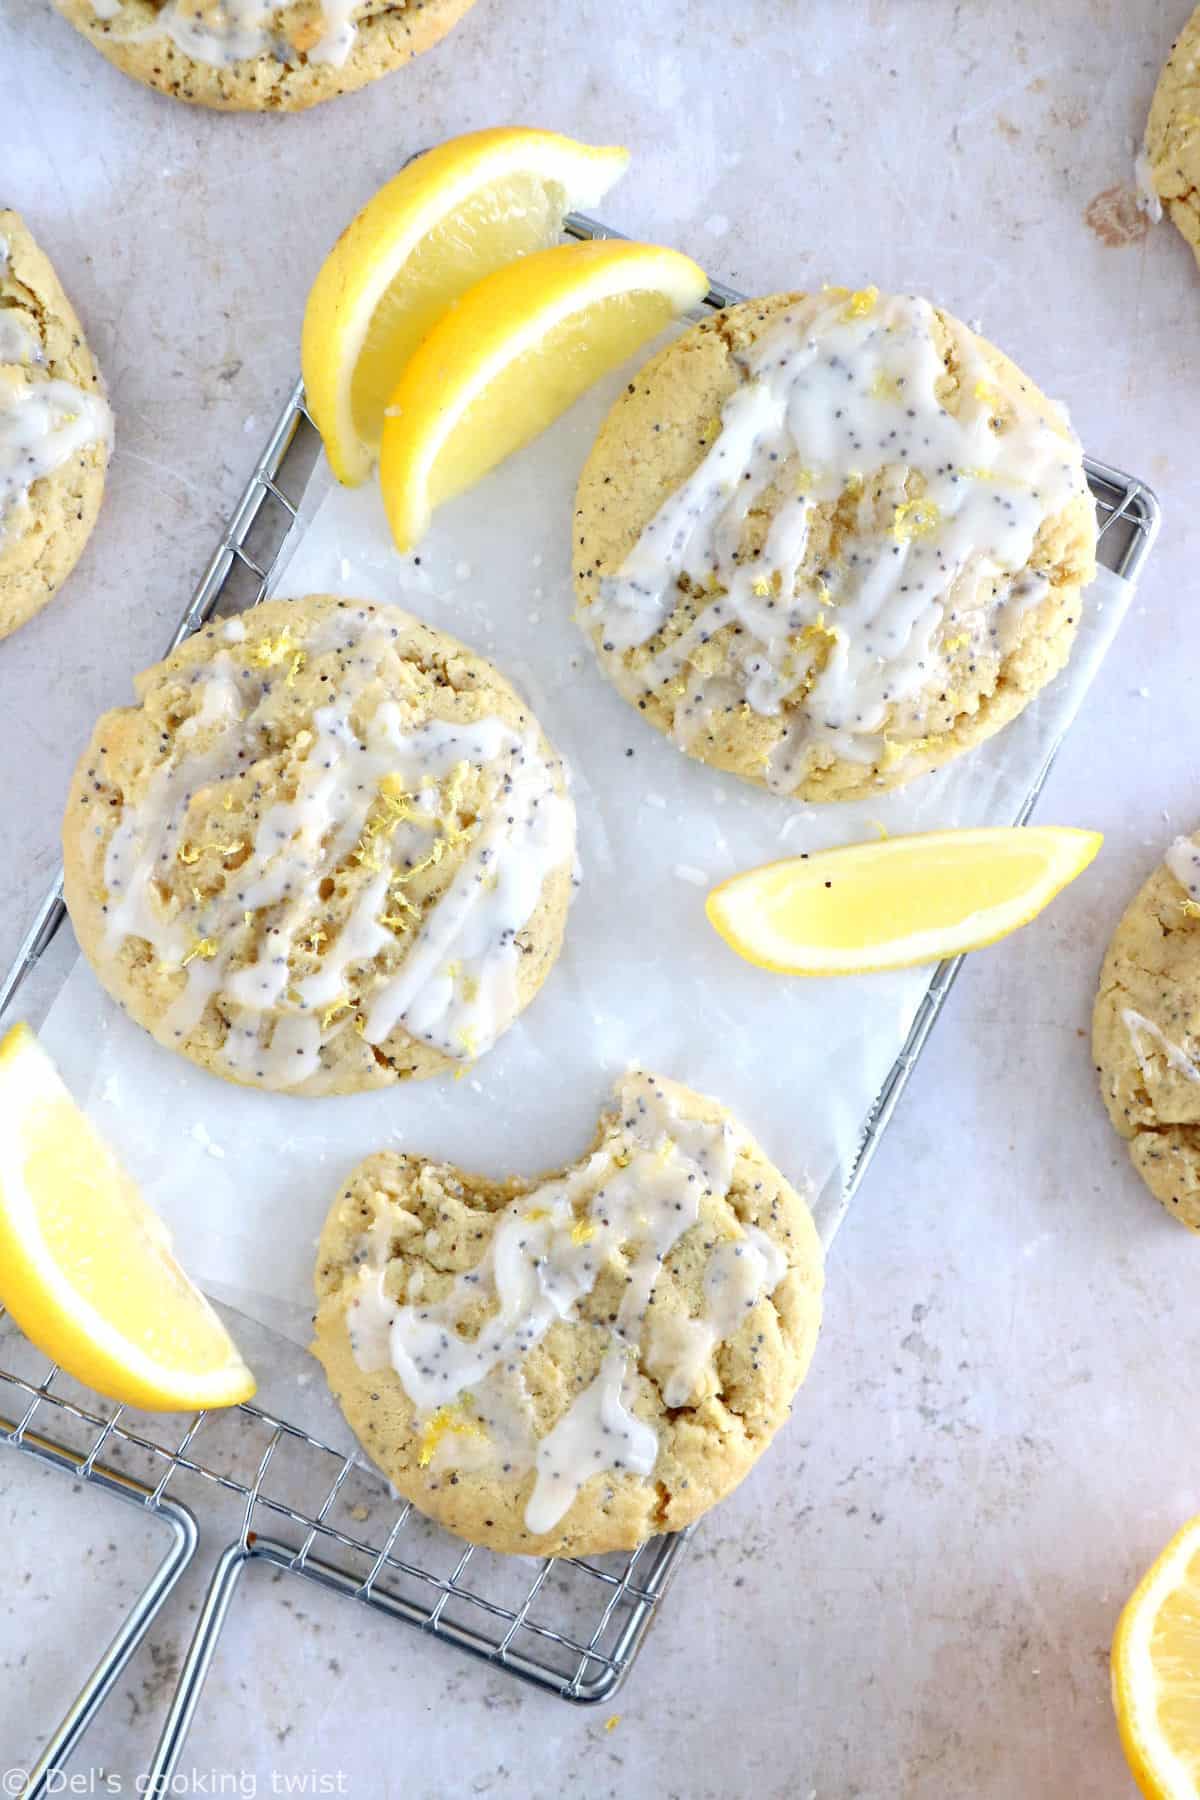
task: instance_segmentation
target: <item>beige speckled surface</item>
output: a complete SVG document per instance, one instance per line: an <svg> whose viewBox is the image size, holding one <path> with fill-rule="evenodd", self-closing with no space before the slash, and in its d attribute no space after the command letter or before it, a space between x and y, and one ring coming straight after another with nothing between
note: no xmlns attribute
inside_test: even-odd
<svg viewBox="0 0 1200 1800"><path fill-rule="evenodd" d="M321 1594L254 1572L236 1600L184 1762L271 1788L271 1776L322 1768L360 1800L635 1795L721 1800L748 1790L766 1800L1132 1800L1108 1705L1107 1643L1124 1594L1181 1519L1200 1510L1191 1390L1177 1373L1198 1355L1196 1244L1148 1200L1097 1096L1086 1030L1103 950L1128 899L1171 837L1196 824L1194 660L1184 656L1200 557L1200 477L1178 414L1200 366L1200 284L1189 248L1169 225L1101 235L1132 183L1132 155L1162 63L1191 1L956 4L954 0L813 0L801 30L793 0L746 0L734 25L696 32L685 0L580 1L490 0L397 78L294 120L219 117L167 104L92 57L88 79L68 94L63 73L82 47L42 0L10 0L0 19L0 158L7 194L43 232L112 386L122 425L98 530L63 597L0 648L0 732L9 779L0 785L0 961L55 866L62 793L94 717L160 652L291 377L305 289L339 228L407 152L438 135L511 117L637 145L638 163L607 208L618 226L684 246L725 278L764 293L825 278L919 287L989 333L1068 403L1085 445L1158 486L1168 522L1147 583L1050 779L1039 817L1103 828L1101 861L1040 923L966 968L831 1256L820 1361L768 1463L704 1524L627 1687L601 1716L568 1708ZM36 1514L13 1544L0 1620L0 1765L27 1755L111 1627L132 1575L111 1505L71 1495L61 1477L0 1456L0 1526ZM210 1566L203 1558L111 1699L82 1763L133 1779L146 1767ZM263 1360L267 1405L307 1406L320 1373L290 1355ZM64 1632L46 1652L46 1597L58 1603Z"/></svg>

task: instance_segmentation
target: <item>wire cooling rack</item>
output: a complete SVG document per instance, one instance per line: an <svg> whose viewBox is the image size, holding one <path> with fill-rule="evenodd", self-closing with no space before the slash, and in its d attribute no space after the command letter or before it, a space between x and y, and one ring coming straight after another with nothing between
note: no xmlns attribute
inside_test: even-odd
<svg viewBox="0 0 1200 1800"><path fill-rule="evenodd" d="M182 1420L141 1415L100 1400L40 1358L0 1310L0 1445L27 1455L134 1513L163 1541L162 1557L18 1791L28 1800L59 1791L69 1759L199 1546L203 1514L205 1547L217 1549L217 1562L141 1792L167 1793L228 1613L241 1580L258 1564L306 1580L461 1649L568 1701L587 1705L609 1700L627 1674L686 1545L689 1532L652 1540L629 1555L554 1560L507 1557L463 1544L392 1498L379 1476L303 1428L252 1405ZM171 648L209 619L219 605L234 611L263 599L319 450L319 439L296 383L171 642ZM1101 559L1114 573L1136 580L1158 532L1160 512L1153 492L1131 476L1088 458L1086 467L1098 514ZM874 1102L846 1187L847 1200L857 1187L961 965L958 958L935 971L905 1044ZM61 874L45 897L0 987L0 1018L65 921ZM583 240L622 235L595 221L573 214L566 235ZM1015 823L1031 816L1058 744L1051 748ZM718 309L744 296L714 283L704 304Z"/></svg>

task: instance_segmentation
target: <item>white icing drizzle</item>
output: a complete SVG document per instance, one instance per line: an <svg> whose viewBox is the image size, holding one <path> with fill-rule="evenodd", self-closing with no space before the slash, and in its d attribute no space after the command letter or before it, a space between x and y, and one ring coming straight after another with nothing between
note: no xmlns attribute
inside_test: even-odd
<svg viewBox="0 0 1200 1800"><path fill-rule="evenodd" d="M283 9L283 0L209 0L201 6L194 0L168 0L159 8L153 24L130 35L131 40L166 34L178 48L193 59L215 67L227 67L243 60L269 55L284 63L296 63L302 54L307 62L344 66L358 34L352 16L360 0L320 0L322 34L302 51L279 30L276 17ZM104 20L118 17L124 0L92 0L93 11Z"/></svg>
<svg viewBox="0 0 1200 1800"><path fill-rule="evenodd" d="M244 858L219 891L187 911L164 903L155 877L162 864L187 855L187 807L198 790L232 782L266 750L265 715L272 684L235 647L246 634L241 620L222 627L234 650L221 650L191 678L200 691L200 707L179 727L170 755L156 770L139 805L125 808L105 852L106 946L111 952L128 938L142 938L186 978L158 1033L170 1044L186 1038L215 1001L230 1024L222 1054L231 1074L278 1088L292 1087L320 1072L322 1047L354 1022L346 1001L347 976L396 944L393 893L406 872L440 859L449 842L466 843L462 861L449 886L412 931L399 966L368 991L362 1030L368 1044L381 1044L397 1027L464 1062L489 1049L519 1011L519 933L534 912L547 877L573 858L575 811L559 788L561 765L545 760L535 728L522 735L496 718L461 725L433 719L405 734L396 702L384 700L360 729L353 711L396 631L383 619L347 608L303 647L309 657L333 647L349 651L329 705L318 710L292 799L274 802L259 818L252 841L229 846ZM354 853L368 874L314 973L294 976L289 958L320 912L319 887ZM472 768L486 772L490 804L466 831L439 812L443 789Z"/></svg>
<svg viewBox="0 0 1200 1800"><path fill-rule="evenodd" d="M587 1478L607 1470L649 1475L657 1457L657 1434L636 1412L636 1363L643 1341L653 1337L655 1283L669 1251L699 1218L702 1198L727 1195L738 1150L736 1131L727 1121L715 1124L682 1115L653 1077L637 1071L620 1084L618 1126L585 1162L514 1200L501 1214L480 1264L458 1276L442 1300L397 1304L386 1294L379 1262L381 1240L366 1255L347 1314L352 1350L364 1370L382 1366L385 1331L388 1356L423 1425L441 1439L459 1419L485 1420L488 1386L501 1377L523 1394L522 1361L556 1321L572 1321L606 1267L623 1271L624 1289L599 1372L536 1447L536 1481L525 1513L527 1529L539 1535L559 1523ZM667 1404L683 1406L695 1388L704 1357L736 1331L747 1311L786 1274L787 1259L766 1234L751 1226L738 1238L713 1245L704 1281L705 1306L676 1365L668 1359L662 1391ZM482 1302L491 1310L477 1333L464 1336L459 1326ZM511 1428L490 1463L516 1468Z"/></svg>
<svg viewBox="0 0 1200 1800"><path fill-rule="evenodd" d="M21 376L7 377L0 371L0 535L26 499L32 485L90 445L111 443L112 425L111 412L99 392L83 390L64 380L30 381Z"/></svg>
<svg viewBox="0 0 1200 1800"><path fill-rule="evenodd" d="M589 1476L601 1469L624 1469L643 1477L651 1475L657 1459L657 1433L631 1410L637 1385L631 1380L626 1349L619 1343L612 1343L606 1351L599 1374L577 1398L538 1446L535 1484L525 1511L525 1527L537 1535L550 1530L559 1522Z"/></svg>
<svg viewBox="0 0 1200 1800"><path fill-rule="evenodd" d="M752 1308L763 1293L772 1293L787 1272L787 1258L771 1238L755 1225L747 1225L740 1240L726 1240L716 1246L708 1261L704 1278L705 1310L699 1317L658 1312L650 1320L647 1348L649 1362L665 1370L662 1388L664 1402L671 1407L683 1407L691 1399L718 1343L733 1336L747 1311Z"/></svg>
<svg viewBox="0 0 1200 1800"><path fill-rule="evenodd" d="M1163 216L1163 206L1154 179L1153 170L1144 142L1135 156L1134 175L1139 207L1154 224L1160 222Z"/></svg>
<svg viewBox="0 0 1200 1800"><path fill-rule="evenodd" d="M1192 899L1200 901L1200 848L1188 836L1180 836L1173 841L1164 857L1165 866Z"/></svg>
<svg viewBox="0 0 1200 1800"><path fill-rule="evenodd" d="M1200 1084L1200 1067L1191 1059L1183 1048L1170 1040L1156 1023L1132 1008L1122 1010L1122 1018L1128 1032L1143 1077L1149 1079L1151 1073L1139 1039L1143 1034L1157 1043L1169 1067L1189 1081Z"/></svg>
<svg viewBox="0 0 1200 1800"><path fill-rule="evenodd" d="M359 0L322 0L322 12L326 27L323 36L307 53L308 62L329 64L336 67L343 66L353 46L357 32L351 17Z"/></svg>
<svg viewBox="0 0 1200 1800"><path fill-rule="evenodd" d="M19 308L0 305L0 364L24 366L34 366L44 362L44 355L39 338L23 317Z"/></svg>
<svg viewBox="0 0 1200 1800"><path fill-rule="evenodd" d="M919 297L887 298L865 293L797 307L783 315L739 361L745 378L723 408L720 431L695 472L661 506L616 574L602 579L595 620L604 650L623 651L648 642L676 612L681 575L704 610L644 666L617 676L636 699L685 677L687 691L674 708L675 733L687 747L715 712L745 703L759 714L788 716L788 728L766 772L769 785L785 793L800 781L806 745L823 740L842 756L869 761L881 755L891 710L932 690L949 670L947 637L993 652L1007 648L1021 613L1046 595L1047 579L1026 569L1041 525L1086 490L1077 443L1063 419L998 393L995 373L963 326L946 319L959 361L959 411L946 411L936 390L946 371L934 334L934 309ZM853 527L838 559L802 574L815 506L853 495ZM688 665L690 656L726 625L736 627L741 648L730 676L704 678ZM763 547L754 555L741 546L747 515L773 489L773 516Z"/></svg>

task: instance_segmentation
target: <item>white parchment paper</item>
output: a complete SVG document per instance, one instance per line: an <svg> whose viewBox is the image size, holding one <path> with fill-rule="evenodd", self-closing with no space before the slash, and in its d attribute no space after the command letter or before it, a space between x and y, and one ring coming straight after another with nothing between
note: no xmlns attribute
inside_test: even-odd
<svg viewBox="0 0 1200 1800"><path fill-rule="evenodd" d="M488 655L523 692L574 772L583 884L574 902L563 953L537 1000L490 1054L459 1080L448 1077L357 1096L303 1099L236 1088L159 1047L105 996L85 962L77 962L49 1014L42 1036L76 1095L121 1153L172 1230L184 1267L218 1298L305 1343L315 1238L340 1181L363 1155L392 1145L495 1175L546 1170L580 1154L617 1073L636 1061L716 1096L740 1117L786 1174L814 1181L819 1225L827 1241L841 1218L841 1188L873 1099L905 1040L931 970L850 979L786 980L746 965L725 948L704 919L705 889L736 870L783 855L888 832L1012 821L1052 747L1072 719L1130 601L1130 585L1105 571L1088 594L1069 668L1000 737L899 794L838 807L799 807L687 759L622 701L599 672L573 616L570 526L575 480L597 427L625 375L593 389L553 430L440 514L417 559L394 554L376 486L343 492L319 463L274 590L283 595L329 592L400 604Z"/></svg>

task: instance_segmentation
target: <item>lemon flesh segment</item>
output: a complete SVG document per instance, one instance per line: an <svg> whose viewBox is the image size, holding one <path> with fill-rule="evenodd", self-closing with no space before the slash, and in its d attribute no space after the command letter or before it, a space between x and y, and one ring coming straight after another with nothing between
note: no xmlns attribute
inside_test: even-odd
<svg viewBox="0 0 1200 1800"><path fill-rule="evenodd" d="M385 505L398 548L406 551L422 537L435 506L469 488L486 472L548 427L597 379L620 364L680 314L699 304L708 288L707 276L691 259L667 249L615 240L555 247L526 257L477 283L430 332L407 365L387 406L380 455L380 476Z"/></svg>
<svg viewBox="0 0 1200 1800"><path fill-rule="evenodd" d="M17 1025L0 1044L0 1301L36 1346L84 1384L114 1399L149 1409L173 1410L230 1405L251 1397L255 1384L219 1318L171 1255L169 1233L74 1101L28 1027Z"/></svg>
<svg viewBox="0 0 1200 1800"><path fill-rule="evenodd" d="M1196 1800L1200 1793L1200 1521L1197 1517L1177 1534L1148 1572L1124 1608L1114 1636L1111 1663L1113 1703L1126 1756L1141 1792L1155 1800Z"/></svg>
<svg viewBox="0 0 1200 1800"><path fill-rule="evenodd" d="M935 962L994 942L1032 919L1093 860L1103 840L1100 834L1071 827L963 829L877 840L769 864L730 879L710 892L705 909L714 929L746 960L779 972L807 975L869 972Z"/></svg>
<svg viewBox="0 0 1200 1800"><path fill-rule="evenodd" d="M452 139L411 162L372 198L338 240L311 288L302 329L301 358L307 403L338 479L351 485L366 478L378 448L384 408L404 364L439 317L473 283L503 264L554 243L568 210L596 205L628 165L628 152L618 147L592 147L548 131L499 127Z"/></svg>

